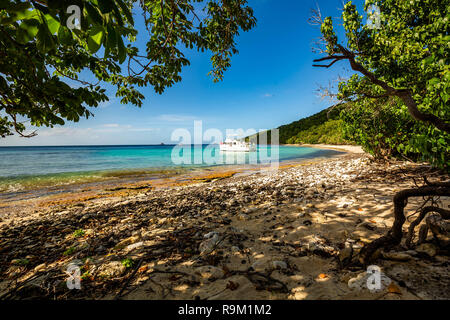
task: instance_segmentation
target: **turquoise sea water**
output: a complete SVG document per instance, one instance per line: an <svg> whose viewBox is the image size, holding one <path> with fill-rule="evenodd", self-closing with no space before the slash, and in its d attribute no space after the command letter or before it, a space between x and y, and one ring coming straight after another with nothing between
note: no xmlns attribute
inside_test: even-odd
<svg viewBox="0 0 450 320"><path fill-rule="evenodd" d="M163 170L185 169L222 164L242 164L266 162L276 156L270 146L259 146L256 152L237 155L226 153L222 153L218 150L218 146L185 146L183 151L174 149L173 145L159 145L137 146L61 146L39 147L0 147L0 185L10 185L19 183L48 180L50 184L55 181L90 176L117 176L142 170L154 171ZM329 150L323 150L312 148L288 146L279 146L279 161L298 158L308 158L325 157L335 155L340 152ZM207 156L215 158L216 163L206 162ZM185 163L180 163L182 158Z"/></svg>

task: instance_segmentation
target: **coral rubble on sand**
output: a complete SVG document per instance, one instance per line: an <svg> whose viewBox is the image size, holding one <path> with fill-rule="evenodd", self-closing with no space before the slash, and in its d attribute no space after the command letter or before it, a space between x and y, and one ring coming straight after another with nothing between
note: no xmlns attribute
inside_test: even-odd
<svg viewBox="0 0 450 320"><path fill-rule="evenodd" d="M404 251L400 248L382 254L376 263L392 282L381 291L357 290L348 285L350 279L365 278L363 267L344 268L365 244L385 233L393 222L391 198L396 191L413 184L411 177L419 177L423 167L407 163L381 164L372 163L366 155L354 154L313 163L288 166L277 171L256 171L249 175L213 174L208 176L221 178L206 182L161 188L138 189L112 197L101 197L103 190L98 190L97 196L78 201L60 203L16 216L2 213L0 226L0 297L16 299L38 297L109 299L119 296L125 299L381 299L449 298L450 275L448 253L436 247L430 238L422 249ZM69 290L66 285L68 265L80 267L82 290ZM448 206L448 198L441 198L444 203ZM414 208L414 199L409 205Z"/></svg>

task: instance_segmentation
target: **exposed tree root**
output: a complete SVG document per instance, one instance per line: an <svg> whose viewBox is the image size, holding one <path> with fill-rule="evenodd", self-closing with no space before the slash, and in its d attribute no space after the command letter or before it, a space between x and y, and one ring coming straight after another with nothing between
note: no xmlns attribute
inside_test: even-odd
<svg viewBox="0 0 450 320"><path fill-rule="evenodd" d="M430 183L425 179L425 186L403 190L396 193L393 200L394 204L394 216L395 220L393 225L386 235L375 240L361 250L362 263L367 264L371 261L374 254L379 248L388 249L400 244L403 236L403 226L406 220L404 213L409 198L414 197L446 196L450 196L450 182L438 183ZM448 219L450 212L446 210L434 206L422 208L420 215L412 225L412 230L424 218L427 213L432 212L438 212L444 219ZM408 237L412 237L409 234Z"/></svg>
<svg viewBox="0 0 450 320"><path fill-rule="evenodd" d="M433 212L439 213L443 219L450 219L450 211L445 209L433 206L428 206L423 208L422 209L419 215L416 220L413 221L410 225L408 229L408 234L407 234L405 243L408 248L412 247L412 242L414 235L414 230L417 225L419 225L428 213ZM424 230L428 230L428 228L426 229L422 229ZM425 235L426 237L426 232Z"/></svg>

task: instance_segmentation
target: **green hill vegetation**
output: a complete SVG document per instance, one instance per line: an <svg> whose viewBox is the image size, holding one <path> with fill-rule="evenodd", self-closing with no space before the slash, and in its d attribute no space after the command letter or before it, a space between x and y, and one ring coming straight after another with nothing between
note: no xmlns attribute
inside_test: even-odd
<svg viewBox="0 0 450 320"><path fill-rule="evenodd" d="M349 102L330 107L313 115L279 127L279 144L354 144L361 145L364 150L372 155L377 159L383 159L394 158L413 161L426 161L435 166L448 168L450 164L450 134L431 128L426 125L411 118L405 105L397 98L392 97L378 100L363 99L356 102ZM271 143L270 131L267 131L267 143ZM261 132L256 139L260 143Z"/></svg>
<svg viewBox="0 0 450 320"><path fill-rule="evenodd" d="M315 144L319 143L328 144L351 144L352 142L343 138L343 127L342 120L340 120L340 113L343 107L341 104L328 108L310 116L279 127L279 140L280 144ZM270 131L268 131L267 136L268 143L271 143ZM257 141L260 142L260 134L258 134Z"/></svg>
<svg viewBox="0 0 450 320"><path fill-rule="evenodd" d="M301 130L295 135L287 139L287 144L332 144L336 145L343 144L351 144L351 142L343 138L342 129L343 125L342 120L338 119L334 119L323 122L324 123L310 127L308 130Z"/></svg>

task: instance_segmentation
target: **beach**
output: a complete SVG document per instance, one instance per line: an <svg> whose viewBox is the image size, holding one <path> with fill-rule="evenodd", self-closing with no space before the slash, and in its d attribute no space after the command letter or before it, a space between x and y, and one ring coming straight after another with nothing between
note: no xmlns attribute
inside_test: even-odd
<svg viewBox="0 0 450 320"><path fill-rule="evenodd" d="M321 149L334 150L347 152L352 153L363 154L364 152L361 146L353 145L337 145L317 144L287 144L287 146L308 147L318 148Z"/></svg>
<svg viewBox="0 0 450 320"><path fill-rule="evenodd" d="M35 298L58 299L231 299L449 299L450 283L449 258L430 243L411 251L400 247L392 252L381 252L377 264L391 281L375 292L370 292L360 280L367 274L364 268L347 269L342 267L344 260L356 257L360 249L387 232L393 222L392 197L399 190L413 186L425 171L430 179L442 179L448 177L424 164L402 162L376 163L366 154L351 147L322 146L347 151L334 157L283 162L278 170L244 167L218 167L146 180L115 181L72 186L68 192L47 193L41 197L4 199L0 208L0 297L12 299ZM71 264L81 269L81 290L67 290L67 269ZM405 212L412 213L419 202L411 198ZM442 197L443 206L449 206L449 197Z"/></svg>

